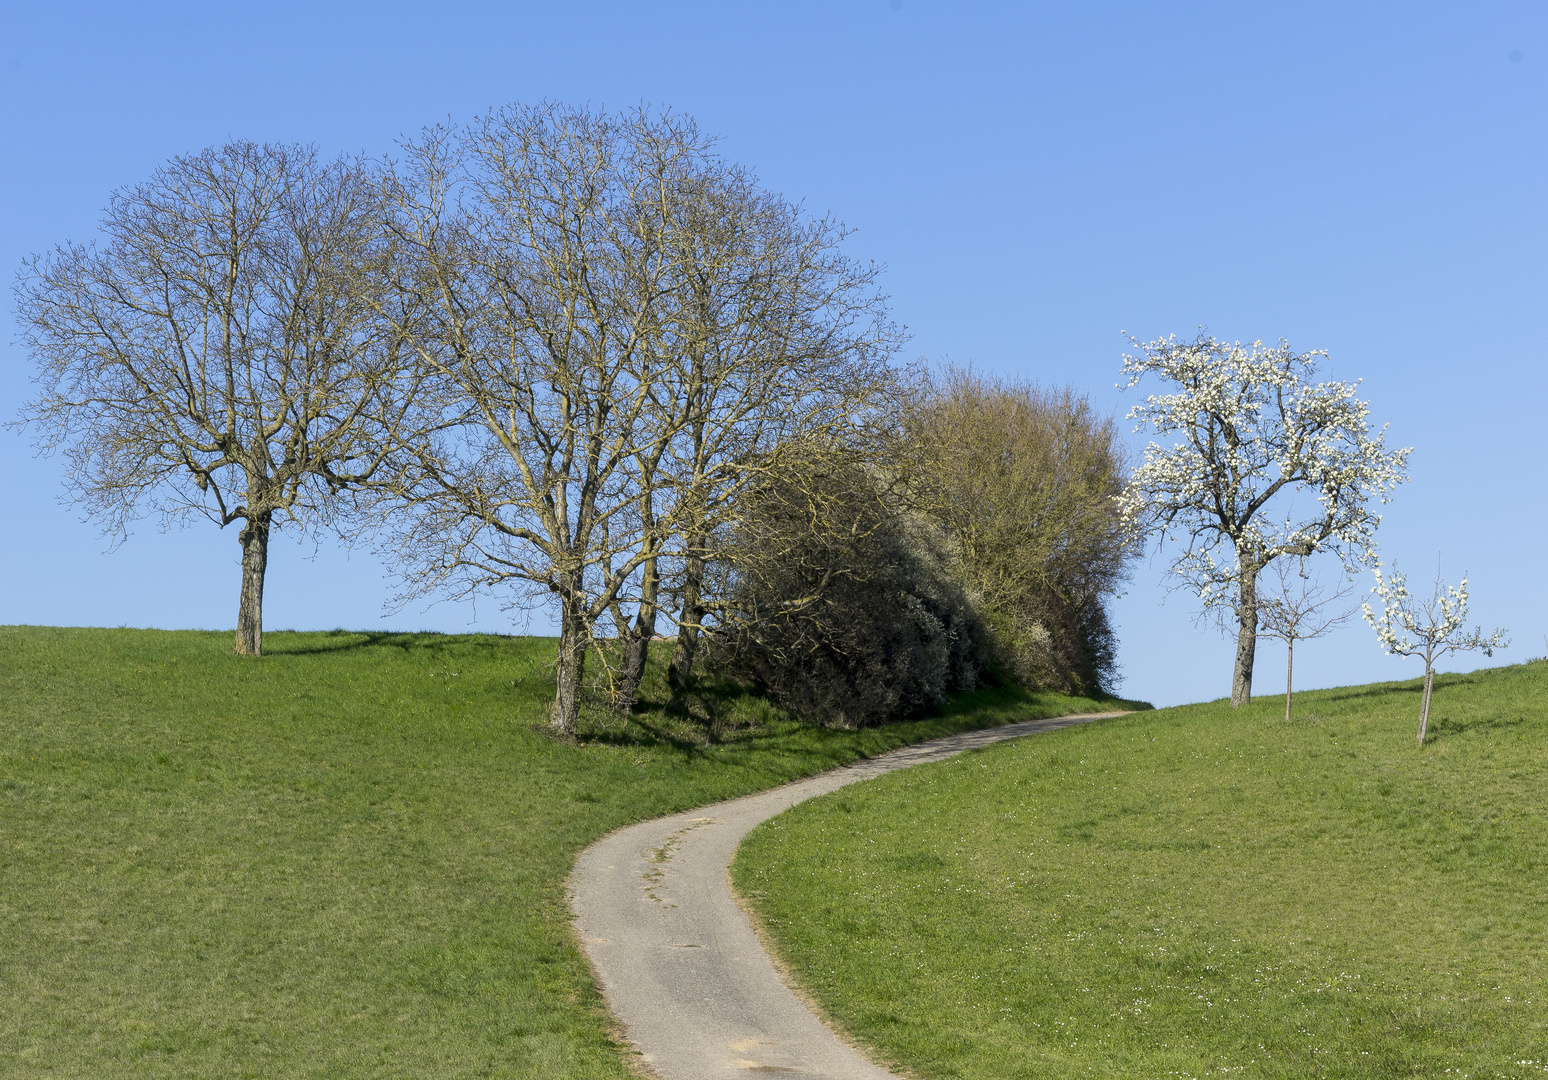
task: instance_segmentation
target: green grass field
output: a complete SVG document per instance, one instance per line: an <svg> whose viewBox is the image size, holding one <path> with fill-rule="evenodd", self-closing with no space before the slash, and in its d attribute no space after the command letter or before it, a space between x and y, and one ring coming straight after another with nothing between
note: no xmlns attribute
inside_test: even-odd
<svg viewBox="0 0 1548 1080"><path fill-rule="evenodd" d="M838 1024L914 1077L1527 1077L1548 1075L1548 663L1439 677L1429 745L1415 748L1419 682L1298 694L1296 721L1282 721L1283 700L1269 697L1239 712L1219 703L1143 713L1018 741L841 790L772 819L748 838L734 867L735 883L761 914L782 958Z"/></svg>
<svg viewBox="0 0 1548 1080"><path fill-rule="evenodd" d="M736 687L716 686L672 711L651 682L652 706L626 724L592 719L580 743L555 742L541 731L552 694L552 641L475 636L269 633L263 659L231 657L230 634L0 627L0 1077L327 1077L504 1077L600 1080L628 1073L570 929L563 885L577 851L621 824L756 790L921 738L1020 718L1102 708L1102 703L988 690L958 702L941 717L856 733L799 726Z"/></svg>

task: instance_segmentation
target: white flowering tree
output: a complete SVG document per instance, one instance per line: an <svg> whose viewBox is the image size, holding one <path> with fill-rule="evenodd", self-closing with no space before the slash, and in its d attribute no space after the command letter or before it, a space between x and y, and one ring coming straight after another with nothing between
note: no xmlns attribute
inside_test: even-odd
<svg viewBox="0 0 1548 1080"><path fill-rule="evenodd" d="M1405 576L1395 567L1384 577L1378 564L1373 570L1376 581L1371 593L1381 602L1382 612L1377 616L1368 600L1362 604L1364 618L1375 630L1384 650L1387 654L1421 658L1426 663L1417 740L1420 747L1424 745L1432 697L1435 662L1452 652L1480 651L1491 657L1494 649L1508 647L1508 638L1501 628L1486 635L1480 626L1465 630L1468 603L1467 576L1454 588L1445 585L1438 568L1433 594L1428 598L1416 600L1408 590Z"/></svg>
<svg viewBox="0 0 1548 1080"><path fill-rule="evenodd" d="M1380 520L1370 502L1384 502L1404 479L1409 448L1390 450L1384 445L1385 428L1371 433L1366 403L1354 397L1358 384L1312 381L1322 351L1295 354L1283 340L1276 345L1227 343L1203 334L1189 343L1172 338L1134 344L1138 353L1123 357L1128 389L1150 376L1176 387L1176 392L1151 395L1130 410L1128 418L1176 440L1170 447L1152 441L1122 500L1128 523L1181 546L1171 568L1181 585L1197 593L1207 612L1229 617L1238 629L1231 701L1234 708L1250 700L1259 614L1257 577L1275 558L1334 551L1350 571L1376 563L1374 533Z"/></svg>

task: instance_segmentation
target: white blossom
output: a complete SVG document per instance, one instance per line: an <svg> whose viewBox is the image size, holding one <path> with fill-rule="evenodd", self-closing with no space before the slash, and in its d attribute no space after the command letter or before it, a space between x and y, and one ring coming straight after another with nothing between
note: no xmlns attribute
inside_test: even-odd
<svg viewBox="0 0 1548 1080"><path fill-rule="evenodd" d="M1468 580L1465 573L1457 587L1446 586L1438 571L1435 585L1430 598L1416 600L1408 589L1405 576L1395 566L1384 576L1379 563L1372 569L1376 580L1371 592L1381 603L1381 613L1377 615L1368 599L1362 603L1363 618L1373 627L1386 654L1422 658L1426 666L1418 740L1423 745L1428 718L1436 661L1448 653L1478 650L1491 657L1494 649L1508 647L1508 638L1501 628L1486 635L1479 625L1464 631L1468 606Z"/></svg>
<svg viewBox="0 0 1548 1080"><path fill-rule="evenodd" d="M1383 605L1379 617L1373 610L1369 599L1362 603L1363 617L1374 629L1385 652L1391 655L1423 658L1428 672L1439 658L1451 652L1480 651L1491 657L1494 649L1508 647L1508 637L1501 628L1486 635L1478 625L1469 631L1463 631L1468 609L1468 578L1464 576L1457 587L1449 587L1438 575L1432 596L1416 602L1406 585L1406 577L1395 566L1384 576L1379 563L1373 570L1375 582L1371 592Z"/></svg>
<svg viewBox="0 0 1548 1080"><path fill-rule="evenodd" d="M1152 531L1183 546L1171 565L1179 584L1196 592L1207 611L1229 611L1241 626L1233 704L1249 697L1257 613L1257 573L1281 555L1308 556L1323 550L1336 553L1349 571L1376 563L1375 531L1381 519L1369 503L1385 503L1396 486L1405 480L1409 448L1390 450L1384 444L1385 429L1370 431L1368 404L1355 396L1359 383L1313 380L1322 351L1293 354L1287 343L1226 344L1202 333L1194 342L1180 342L1174 336L1136 345L1137 353L1124 356L1125 389L1152 375L1178 388L1174 393L1148 395L1127 417L1161 436L1176 436L1169 446L1151 441L1122 499L1124 518L1137 531ZM1316 508L1303 503L1297 515L1296 495L1313 495Z"/></svg>

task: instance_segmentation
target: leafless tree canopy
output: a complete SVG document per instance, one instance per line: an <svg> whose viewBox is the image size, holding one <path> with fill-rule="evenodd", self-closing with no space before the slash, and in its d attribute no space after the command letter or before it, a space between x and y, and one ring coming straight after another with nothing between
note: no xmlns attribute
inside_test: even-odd
<svg viewBox="0 0 1548 1080"><path fill-rule="evenodd" d="M881 269L844 253L845 226L764 189L752 173L722 159L689 117L642 108L620 113L544 104L499 108L465 126L429 128L384 163L324 162L310 149L237 143L170 162L145 183L114 196L100 247L64 246L27 264L17 290L27 342L40 363L39 394L23 414L44 447L66 453L73 496L118 534L140 513L239 524L244 563L236 651L258 653L269 532L285 524L371 534L401 578L399 597L496 593L513 606L556 602L561 622L553 727L574 732L588 654L602 660L617 709L631 706L658 629L676 629L668 681L686 685L706 631L734 654L800 698L800 667L822 653L834 680L877 689L860 723L970 684L984 644L976 604L990 612L1018 678L1073 688L1098 684L1111 667L1101 601L1121 574L1124 551L1111 500L1123 470L1113 431L1083 400L951 371L918 402L890 362L904 338L877 287Z"/></svg>
<svg viewBox="0 0 1548 1080"><path fill-rule="evenodd" d="M1334 586L1325 585L1315 573L1308 571L1306 556L1297 556L1292 559L1282 558L1271 563L1275 580L1270 589L1258 593L1259 614L1258 636L1284 641L1287 647L1286 720L1291 718L1292 706L1294 649L1297 641L1312 640L1325 636L1344 624L1359 610L1358 606L1347 602L1353 591L1353 583L1346 577Z"/></svg>
<svg viewBox="0 0 1548 1080"><path fill-rule="evenodd" d="M693 633L703 615L698 596L706 544L740 486L779 457L790 434L842 426L883 379L895 335L872 288L876 270L858 267L836 250L843 230L761 191L751 177L714 156L711 142L685 117L638 110L620 116L547 105L498 109L465 129L433 129L408 145L388 180L398 287L434 309L409 335L428 380L415 429L436 431L402 459L382 508L407 591L507 589L516 602L553 593L560 607L561 638L554 726L573 731L583 664L600 622L608 616L641 646L630 659L641 661L666 589L679 599L678 621Z"/></svg>
<svg viewBox="0 0 1548 1080"><path fill-rule="evenodd" d="M680 270L671 297L667 399L675 412L663 424L673 431L658 486L674 501L681 524L679 549L658 565L672 567L678 629L670 676L676 686L686 682L692 670L698 636L712 608L703 595L705 561L718 556L716 539L738 515L742 495L769 477L787 474L790 461L812 461L816 447L833 447L852 454L890 402L895 383L886 362L902 340L876 290L879 267L855 263L839 249L847 231L830 219L808 217L799 207L761 189L747 171L718 163L682 190L673 236Z"/></svg>
<svg viewBox="0 0 1548 1080"><path fill-rule="evenodd" d="M322 162L312 148L237 143L170 161L146 182L113 195L97 246L66 245L27 261L16 288L24 340L39 363L38 394L22 413L43 448L64 451L71 496L119 536L136 516L150 512L169 522L193 513L242 528L243 570L236 652L256 654L261 648L261 606L269 531L284 521L305 526L328 520L334 492L373 475L407 397L393 340L367 296L381 252L378 209L360 168L343 161Z"/></svg>

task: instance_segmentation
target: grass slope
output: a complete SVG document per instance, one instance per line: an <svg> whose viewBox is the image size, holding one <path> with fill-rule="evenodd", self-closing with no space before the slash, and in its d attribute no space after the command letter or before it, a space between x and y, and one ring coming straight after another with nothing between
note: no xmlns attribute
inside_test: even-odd
<svg viewBox="0 0 1548 1080"><path fill-rule="evenodd" d="M775 817L748 838L734 867L735 882L763 917L780 954L840 1026L916 1077L1524 1077L1548 1074L1548 662L1438 678L1431 742L1414 747L1419 682L1299 694L1297 720L1282 721L1283 702L1271 697L1238 712L1221 703L1149 712L1039 736L844 789Z"/></svg>
<svg viewBox="0 0 1548 1080"><path fill-rule="evenodd" d="M628 724L596 726L580 744L555 742L540 732L552 694L552 641L474 636L269 633L259 661L230 656L230 634L0 627L0 1077L220 1077L623 1077L628 1071L570 930L563 885L577 851L618 825L751 791L935 734L1102 704L989 691L959 702L944 716L860 733L803 728L734 687L715 687L688 705L702 723L655 705Z"/></svg>

